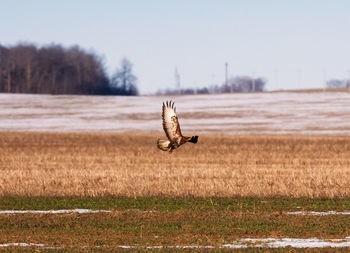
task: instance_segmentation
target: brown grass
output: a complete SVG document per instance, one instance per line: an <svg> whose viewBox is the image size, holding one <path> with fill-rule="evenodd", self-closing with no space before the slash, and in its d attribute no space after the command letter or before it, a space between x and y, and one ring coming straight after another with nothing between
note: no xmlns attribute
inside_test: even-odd
<svg viewBox="0 0 350 253"><path fill-rule="evenodd" d="M0 133L0 196L106 196L110 195L134 197L149 196L173 196L220 197L243 196L271 197L276 196L309 197L350 197L350 137L314 136L250 136L201 135L196 146L190 143L183 146L170 155L156 148L156 139L164 134L148 134L130 133L126 134L48 133Z"/></svg>

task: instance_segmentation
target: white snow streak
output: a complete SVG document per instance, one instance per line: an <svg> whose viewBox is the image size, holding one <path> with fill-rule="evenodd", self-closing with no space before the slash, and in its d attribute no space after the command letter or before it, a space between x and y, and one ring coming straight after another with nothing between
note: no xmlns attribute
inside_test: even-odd
<svg viewBox="0 0 350 253"><path fill-rule="evenodd" d="M294 215L313 215L318 216L335 215L350 215L350 211L336 212L338 211L327 211L323 212L311 211L297 211L293 212L288 212L285 214Z"/></svg>
<svg viewBox="0 0 350 253"><path fill-rule="evenodd" d="M88 213L108 213L112 211L108 210L99 210L81 209L65 209L61 210L0 210L0 214L23 214L27 213L38 214L55 214L74 213L81 213L79 214Z"/></svg>
<svg viewBox="0 0 350 253"><path fill-rule="evenodd" d="M327 239L309 238L305 239L293 238L284 238L280 239L272 238L254 239L250 238L241 239L237 241L233 244L225 244L221 247L234 248L260 247L278 248L290 246L296 248L311 248L334 247L350 247L350 240L347 236L345 239Z"/></svg>
<svg viewBox="0 0 350 253"><path fill-rule="evenodd" d="M53 247L45 246L44 244L38 243L6 243L4 244L0 244L0 247L40 247L48 249L61 249L58 247Z"/></svg>
<svg viewBox="0 0 350 253"><path fill-rule="evenodd" d="M0 244L0 247L8 247L12 246L21 247L29 247L33 246L40 247L45 247L45 245L44 244L30 243L6 243L4 244Z"/></svg>

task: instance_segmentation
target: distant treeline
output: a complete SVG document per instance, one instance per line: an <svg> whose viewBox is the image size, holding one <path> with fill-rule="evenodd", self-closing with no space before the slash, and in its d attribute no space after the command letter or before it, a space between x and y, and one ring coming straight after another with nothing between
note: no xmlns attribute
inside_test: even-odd
<svg viewBox="0 0 350 253"><path fill-rule="evenodd" d="M350 87L350 80L344 79L330 79L332 80L328 80L326 84L327 88L346 88Z"/></svg>
<svg viewBox="0 0 350 253"><path fill-rule="evenodd" d="M158 90L157 94L164 94L168 95L179 94L209 94L228 93L245 92L260 92L264 91L264 88L266 83L265 79L261 78L254 78L247 76L239 76L230 79L222 85L214 85L209 87L197 88L170 89L159 91Z"/></svg>
<svg viewBox="0 0 350 253"><path fill-rule="evenodd" d="M108 77L101 59L95 54L84 50L77 46L66 48L59 45L53 45L38 47L32 44L18 44L18 45L7 47L0 45L0 92L15 93L34 93L57 94L86 94L109 95L137 95L136 78L132 73L132 65L128 60L123 59L121 68L116 71L112 78Z"/></svg>

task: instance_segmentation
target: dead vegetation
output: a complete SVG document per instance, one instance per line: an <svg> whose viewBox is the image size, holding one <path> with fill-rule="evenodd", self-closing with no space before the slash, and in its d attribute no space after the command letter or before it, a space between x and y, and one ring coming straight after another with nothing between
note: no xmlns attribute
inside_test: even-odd
<svg viewBox="0 0 350 253"><path fill-rule="evenodd" d="M350 197L350 137L315 136L248 135L244 136L224 135L201 135L197 145L188 143L170 155L157 149L155 140L163 134L151 134L129 133L120 134L54 133L0 133L0 196L78 196L82 197L93 196L115 196L138 197L154 196L235 197L239 196L268 197L288 196L295 197L328 197Z"/></svg>

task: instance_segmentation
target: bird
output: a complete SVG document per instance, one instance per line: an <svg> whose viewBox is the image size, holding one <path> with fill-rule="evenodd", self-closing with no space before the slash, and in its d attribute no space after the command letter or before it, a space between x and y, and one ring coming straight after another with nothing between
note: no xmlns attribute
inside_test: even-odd
<svg viewBox="0 0 350 253"><path fill-rule="evenodd" d="M198 136L187 137L182 135L179 122L177 117L176 112L175 102L171 101L166 101L162 106L162 120L163 128L168 140L164 140L158 139L157 144L158 148L164 151L168 151L170 154L175 149L179 147L187 142L190 142L196 144L198 141Z"/></svg>

